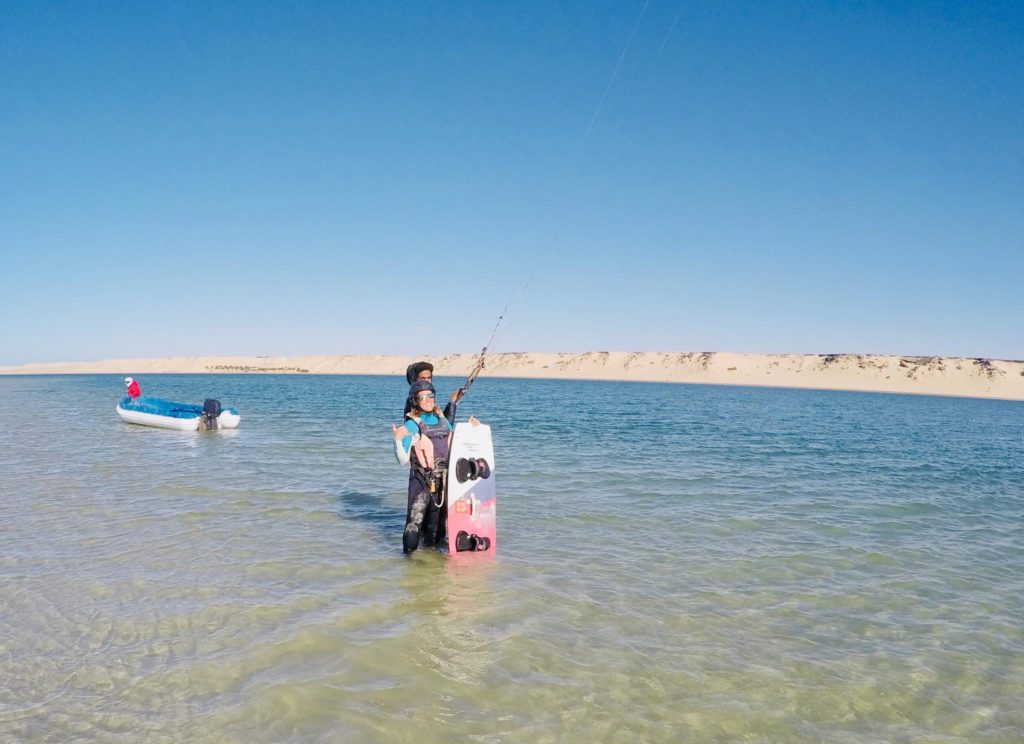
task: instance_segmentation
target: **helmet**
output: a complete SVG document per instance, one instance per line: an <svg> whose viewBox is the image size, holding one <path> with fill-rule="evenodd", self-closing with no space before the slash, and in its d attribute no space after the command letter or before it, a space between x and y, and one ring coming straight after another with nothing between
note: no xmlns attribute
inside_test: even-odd
<svg viewBox="0 0 1024 744"><path fill-rule="evenodd" d="M124 380L124 381L126 385L130 385L133 381L134 380L130 377L126 377Z"/></svg>
<svg viewBox="0 0 1024 744"><path fill-rule="evenodd" d="M433 373L434 366L430 363L423 360L407 366L406 377L407 381L410 385L417 381L418 376L423 370L428 370Z"/></svg>
<svg viewBox="0 0 1024 744"><path fill-rule="evenodd" d="M416 397L420 392L427 391L436 394L436 390L431 382L424 380L417 380L410 386L408 394L408 401L415 406Z"/></svg>

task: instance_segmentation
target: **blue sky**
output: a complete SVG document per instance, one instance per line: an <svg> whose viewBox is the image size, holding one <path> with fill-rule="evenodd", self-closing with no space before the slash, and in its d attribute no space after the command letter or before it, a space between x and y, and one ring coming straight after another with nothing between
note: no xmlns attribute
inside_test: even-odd
<svg viewBox="0 0 1024 744"><path fill-rule="evenodd" d="M1024 359L1024 5L1017 3L586 2L557 3L3 3L0 20L0 364L195 354L434 354L479 350L505 306L498 351L634 350L934 354Z"/></svg>

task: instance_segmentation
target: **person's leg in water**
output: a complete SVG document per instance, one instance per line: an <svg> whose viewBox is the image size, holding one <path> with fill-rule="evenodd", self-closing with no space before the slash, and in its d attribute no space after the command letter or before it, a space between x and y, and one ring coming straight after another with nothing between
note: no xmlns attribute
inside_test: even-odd
<svg viewBox="0 0 1024 744"><path fill-rule="evenodd" d="M438 525L438 509L428 486L412 471L410 475L408 490L408 504L406 522L403 534L403 552L408 553L414 552L419 547L421 534L427 547L434 546Z"/></svg>
<svg viewBox="0 0 1024 744"><path fill-rule="evenodd" d="M421 531L424 547L437 547L437 540L438 524L440 513L437 503L441 495L436 492L430 492L428 488L427 494L428 498L427 508Z"/></svg>
<svg viewBox="0 0 1024 744"><path fill-rule="evenodd" d="M437 510L438 514L437 527L435 534L436 545L441 546L446 544L446 534L448 510L447 495L447 480L448 474L446 472L440 482L438 487L444 495L442 506Z"/></svg>

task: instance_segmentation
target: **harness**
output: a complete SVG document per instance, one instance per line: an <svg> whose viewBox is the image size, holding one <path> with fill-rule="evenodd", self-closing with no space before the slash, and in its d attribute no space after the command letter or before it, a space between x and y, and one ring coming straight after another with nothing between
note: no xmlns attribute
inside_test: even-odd
<svg viewBox="0 0 1024 744"><path fill-rule="evenodd" d="M439 441L444 442L444 457L435 457L434 469L427 468L417 461L415 457L410 458L411 469L414 476L430 494L435 506L440 509L444 504L448 474L447 445L447 438L450 433L447 423L443 416L437 415L438 420L435 424L424 423L420 417L409 414L409 418L417 423L420 435L430 438L433 444Z"/></svg>
<svg viewBox="0 0 1024 744"><path fill-rule="evenodd" d="M417 463L412 463L412 471L415 477L430 494L435 506L441 508L444 504L448 475L448 462L443 459L437 459L435 463L435 469L429 469Z"/></svg>

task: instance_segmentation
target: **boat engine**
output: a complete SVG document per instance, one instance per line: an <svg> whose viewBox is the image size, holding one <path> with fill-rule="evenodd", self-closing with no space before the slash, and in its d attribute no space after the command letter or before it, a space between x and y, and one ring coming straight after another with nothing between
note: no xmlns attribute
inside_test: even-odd
<svg viewBox="0 0 1024 744"><path fill-rule="evenodd" d="M204 399L203 409L198 428L201 430L216 430L218 427L218 418L221 414L222 408L220 401L215 399Z"/></svg>

